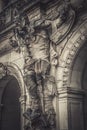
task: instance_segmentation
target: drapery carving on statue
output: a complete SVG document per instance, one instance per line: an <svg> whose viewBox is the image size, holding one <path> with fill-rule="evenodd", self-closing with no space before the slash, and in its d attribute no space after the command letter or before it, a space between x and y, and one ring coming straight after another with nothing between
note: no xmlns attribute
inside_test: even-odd
<svg viewBox="0 0 87 130"><path fill-rule="evenodd" d="M0 79L1 79L7 75L7 67L2 63L0 63Z"/></svg>
<svg viewBox="0 0 87 130"><path fill-rule="evenodd" d="M59 44L63 39L64 41L64 39L70 31L74 23L75 19L75 11L71 8L70 4L67 3L69 2L64 2L59 6L55 7L55 10L50 10L52 11L48 13L50 14L46 14L46 13L47 12L43 11L44 12L43 19L45 23L45 25L47 25L51 24L52 30L50 37L50 38L54 43Z"/></svg>

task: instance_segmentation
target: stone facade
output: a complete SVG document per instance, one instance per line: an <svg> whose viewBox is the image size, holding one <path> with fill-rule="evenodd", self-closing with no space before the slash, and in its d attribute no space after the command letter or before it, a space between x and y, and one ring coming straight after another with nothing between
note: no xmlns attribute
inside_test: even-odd
<svg viewBox="0 0 87 130"><path fill-rule="evenodd" d="M87 40L87 10L86 8L87 4L87 0L41 0L43 1L37 0L21 0L17 1L13 0L10 3L8 0L6 7L1 6L3 2L1 1L0 7L2 7L0 15L0 62L3 67L7 67L6 68L5 74L14 76L18 81L20 88L21 95L19 100L21 105L21 130L46 130L87 130L87 105L86 101L87 97L86 85L87 73L87 66L86 68L87 60L86 56L87 48L86 44ZM2 76L3 78L3 73L1 70Z"/></svg>

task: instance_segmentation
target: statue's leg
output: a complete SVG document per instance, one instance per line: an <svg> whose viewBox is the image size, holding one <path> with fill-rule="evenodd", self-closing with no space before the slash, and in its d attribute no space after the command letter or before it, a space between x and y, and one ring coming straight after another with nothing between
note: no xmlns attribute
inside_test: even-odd
<svg viewBox="0 0 87 130"><path fill-rule="evenodd" d="M28 121L28 122L26 126L25 130L27 130L28 127L29 129L30 130L37 130L38 127L39 128L40 125L38 121L39 119L40 121L41 115L40 100L39 94L37 89L38 87L36 76L36 73L34 71L30 71L30 73L28 69L28 72L25 78L25 80L26 84L30 99L30 106L29 104L30 108L29 108L25 111L24 116ZM43 129L38 129L38 130L42 130Z"/></svg>
<svg viewBox="0 0 87 130"><path fill-rule="evenodd" d="M35 66L36 74L37 85L38 83L38 90L37 88L39 96L40 97L41 105L42 112L44 113L45 111L44 96L44 86L45 82L46 74L48 74L49 71L48 71L50 67L49 62L48 62L44 60L40 59L36 62Z"/></svg>
<svg viewBox="0 0 87 130"><path fill-rule="evenodd" d="M50 130L55 130L56 126L56 115L55 110L53 104L53 99L55 95L54 94L53 86L54 88L55 86L54 82L50 81L49 82L49 78L45 85L44 94L45 108L45 112L47 121L49 125ZM52 81L52 76L51 79Z"/></svg>
<svg viewBox="0 0 87 130"><path fill-rule="evenodd" d="M48 76L46 75L49 75L50 71L50 67L51 67L49 62L44 60L42 60L41 63L41 74L44 79Z"/></svg>
<svg viewBox="0 0 87 130"><path fill-rule="evenodd" d="M31 71L33 72L29 72L26 76L26 83L28 91L30 98L31 102L30 100L31 104L30 105L31 107L31 109L38 109L39 105L38 106L39 100L39 96L37 92L37 85L36 76L35 72Z"/></svg>

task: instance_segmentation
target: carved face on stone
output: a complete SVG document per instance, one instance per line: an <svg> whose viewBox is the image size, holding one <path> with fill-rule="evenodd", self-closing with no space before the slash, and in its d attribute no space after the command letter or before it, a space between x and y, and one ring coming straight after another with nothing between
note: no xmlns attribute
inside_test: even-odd
<svg viewBox="0 0 87 130"><path fill-rule="evenodd" d="M6 68L1 62L0 64L0 79L2 79L6 74Z"/></svg>

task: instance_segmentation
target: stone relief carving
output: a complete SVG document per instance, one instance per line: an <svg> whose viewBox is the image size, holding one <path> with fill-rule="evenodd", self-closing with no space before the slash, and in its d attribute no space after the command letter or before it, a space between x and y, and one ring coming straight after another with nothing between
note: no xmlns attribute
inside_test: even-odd
<svg viewBox="0 0 87 130"><path fill-rule="evenodd" d="M67 36L71 29L74 23L75 19L75 11L73 10L68 2L64 2L64 3L58 6L56 6L55 10L51 11L50 13L45 16L45 24L51 24L52 30L50 37L50 38L54 43L58 44L62 41L63 41L66 36Z"/></svg>
<svg viewBox="0 0 87 130"><path fill-rule="evenodd" d="M55 115L56 115L53 107L52 102L54 96L57 95L57 90L56 86L55 79L54 75L50 75L51 64L52 65L57 66L57 61L58 55L52 41L49 38L48 31L46 28L49 26L41 23L36 26L35 27L36 23L34 23L34 27L33 30L30 26L30 23L26 23L26 19L25 22L23 18L22 19L21 18L22 23L21 24L19 20L17 24L16 22L15 35L15 40L11 38L10 41L13 47L15 47L15 46L19 47L20 45L18 44L21 44L24 51L25 64L24 67L24 77L27 88L29 93L30 99L30 107L24 114L25 117L29 120L28 124L25 129L26 129L29 127L31 129L43 129L48 128L53 130L54 128L55 130ZM39 124L37 123L40 122Z"/></svg>
<svg viewBox="0 0 87 130"><path fill-rule="evenodd" d="M58 53L56 50L57 44L59 44L66 36L70 30L73 25L75 17L75 12L70 8L68 4L64 5L64 4L55 9L55 12L49 13L48 15L46 14L39 19L33 22L33 26L32 24L27 17L28 16L19 15L17 16L15 21L16 25L14 30L14 34L10 39L10 45L18 50L23 52L25 62L24 67L24 77L25 83L27 87L30 98L30 105L29 107L24 114L24 117L28 120L28 124L25 126L25 130L31 129L32 130L42 130L46 129L55 130L56 128L56 114L53 105L53 98L58 95L57 90L55 78L55 74L53 72L52 74L52 69L56 69L58 65Z"/></svg>
<svg viewBox="0 0 87 130"><path fill-rule="evenodd" d="M77 4L79 8L81 4L82 6L82 2L78 1L79 0L74 1L70 0L63 0L65 1L60 1L55 8L55 12L54 10L49 13L45 12L46 15L44 16L45 18L44 17L45 21L45 24L50 24L52 28L52 31L50 35L50 39L57 44L61 43L68 34L72 28L75 20L75 11L73 9L77 10L76 8L77 8ZM19 4L14 5L16 6L12 6L12 12L13 22L18 15L18 12L21 12ZM11 46L8 50L8 46L6 49L4 45L3 45L5 49L2 50L1 48L0 53L1 54L3 55L3 51L4 53L12 49ZM5 18L1 13L1 17L0 21L2 22L2 20L4 25L5 23ZM32 20L30 24L32 27ZM59 27L59 24L57 27L57 23L58 24L61 23ZM74 6L74 5L76 5L76 7L75 9ZM1 28L4 26L1 24L2 25ZM42 0L41 2L43 3ZM23 4L22 1L21 3ZM60 5L58 4L61 3ZM84 0L80 0L82 1ZM59 22L60 21L62 22ZM16 48L15 49L16 51Z"/></svg>

